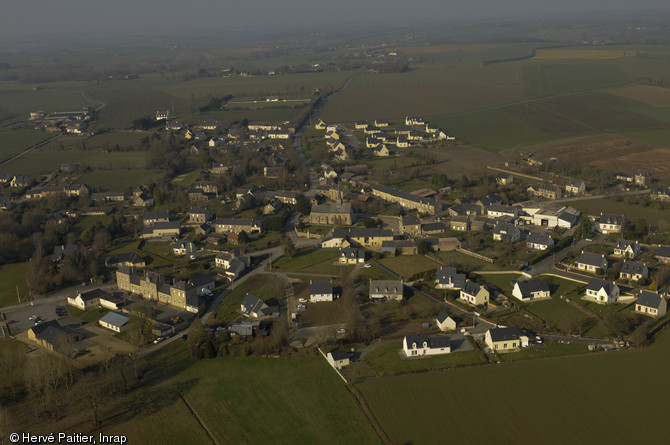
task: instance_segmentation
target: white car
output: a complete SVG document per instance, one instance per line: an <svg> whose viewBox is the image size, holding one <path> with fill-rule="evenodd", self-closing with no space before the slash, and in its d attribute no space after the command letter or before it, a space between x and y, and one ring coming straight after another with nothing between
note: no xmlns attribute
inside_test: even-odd
<svg viewBox="0 0 670 445"><path fill-rule="evenodd" d="M366 268L371 268L372 266L371 264L367 263L365 263L363 267Z"/></svg>
<svg viewBox="0 0 670 445"><path fill-rule="evenodd" d="M344 328L339 328L337 331L338 334L342 334L346 333L346 329Z"/></svg>
<svg viewBox="0 0 670 445"><path fill-rule="evenodd" d="M308 301L304 298L300 298L298 299L299 303L305 303Z"/></svg>
<svg viewBox="0 0 670 445"><path fill-rule="evenodd" d="M306 310L306 305L302 304L300 304L297 306L298 310Z"/></svg>
<svg viewBox="0 0 670 445"><path fill-rule="evenodd" d="M197 257L194 255L190 255L190 259L193 260L195 260Z"/></svg>
<svg viewBox="0 0 670 445"><path fill-rule="evenodd" d="M154 340L154 344L157 344L163 341L164 339L163 337L159 337Z"/></svg>

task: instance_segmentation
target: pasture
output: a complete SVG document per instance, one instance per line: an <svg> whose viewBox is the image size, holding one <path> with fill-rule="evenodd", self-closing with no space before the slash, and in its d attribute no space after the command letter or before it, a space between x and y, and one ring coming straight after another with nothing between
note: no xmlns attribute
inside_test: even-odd
<svg viewBox="0 0 670 445"><path fill-rule="evenodd" d="M4 130L0 131L0 162L2 162L34 146L34 145L53 137L53 135L40 131L22 129L17 130Z"/></svg>
<svg viewBox="0 0 670 445"><path fill-rule="evenodd" d="M631 79L614 65L598 62L548 62L537 64L532 61L524 65L522 70L523 80L524 97L529 98L548 96L583 91L587 91L631 83Z"/></svg>
<svg viewBox="0 0 670 445"><path fill-rule="evenodd" d="M259 279L258 277L234 283L231 287L231 291L225 297L215 311L214 315L214 319L221 321L231 321L240 317L240 306L243 299L248 292L265 301L270 305L276 305L279 299L284 296L285 285L284 280L275 275L268 274Z"/></svg>
<svg viewBox="0 0 670 445"><path fill-rule="evenodd" d="M408 373L416 371L444 369L482 364L482 361L477 351L472 350L415 359L411 359L401 358L402 352L402 339L400 338L395 342L389 343L374 350L365 356L365 360L374 370L376 375L380 377Z"/></svg>
<svg viewBox="0 0 670 445"><path fill-rule="evenodd" d="M394 443L444 443L445 436L457 443L594 443L603 441L618 442L655 443L665 440L665 431L661 428L647 428L642 434L638 425L664 423L664 410L656 409L670 394L669 389L655 382L663 380L666 367L670 364L670 335L663 333L649 349L610 353L595 353L553 358L507 362L494 366L485 366L369 380L355 385L363 393L376 418L380 420L383 429ZM612 428L611 419L617 417L623 408L621 400L626 400L627 420ZM519 410L533 413L531 422L518 422ZM642 375L646 378L623 377Z"/></svg>
<svg viewBox="0 0 670 445"><path fill-rule="evenodd" d="M128 192L141 184L151 181L160 181L164 174L161 170L138 169L136 170L104 170L85 173L81 176L77 178L76 183L85 184L97 191L104 192Z"/></svg>
<svg viewBox="0 0 670 445"><path fill-rule="evenodd" d="M21 263L5 264L0 267L0 307L18 304L17 291L17 285L18 287L18 291L23 301L25 301L26 295L26 281L25 279L28 269L29 262L25 262Z"/></svg>
<svg viewBox="0 0 670 445"><path fill-rule="evenodd" d="M391 270L400 276L407 280L412 276L418 273L424 272L437 269L440 265L439 263L422 255L403 255L395 257L387 257L379 260L379 263Z"/></svg>

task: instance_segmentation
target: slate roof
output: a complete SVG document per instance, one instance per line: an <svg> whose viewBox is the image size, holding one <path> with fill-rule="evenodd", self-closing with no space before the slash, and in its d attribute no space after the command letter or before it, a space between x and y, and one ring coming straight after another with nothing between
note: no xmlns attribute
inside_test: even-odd
<svg viewBox="0 0 670 445"><path fill-rule="evenodd" d="M670 258L670 246L660 246L657 250L655 254L655 256L665 258Z"/></svg>
<svg viewBox="0 0 670 445"><path fill-rule="evenodd" d="M424 232L432 232L445 231L446 227L445 226L442 222L434 222L436 223L431 223L423 224L420 229Z"/></svg>
<svg viewBox="0 0 670 445"><path fill-rule="evenodd" d="M614 289L615 283L605 280L595 278L589 279L589 281L586 289L597 292L601 289L604 289L608 295L612 293L613 289Z"/></svg>
<svg viewBox="0 0 670 445"><path fill-rule="evenodd" d="M122 253L109 256L105 259L105 265L110 266L117 264L131 262L129 263L136 264L141 263L145 261L141 256L134 252L129 252L125 253Z"/></svg>
<svg viewBox="0 0 670 445"><path fill-rule="evenodd" d="M519 328L511 326L513 327L499 328L493 328L489 330L492 342L508 341L513 340L519 340L520 337L526 335Z"/></svg>
<svg viewBox="0 0 670 445"><path fill-rule="evenodd" d="M109 297L109 293L101 289L95 289L87 292L81 293L79 295L83 301L88 301L92 300L96 298L105 298Z"/></svg>
<svg viewBox="0 0 670 445"><path fill-rule="evenodd" d="M437 348L450 347L451 342L449 337L429 337L424 334L417 334L413 335L408 335L405 337L407 345L411 349L412 342L417 344L417 348L423 348L423 344L425 341L430 349Z"/></svg>
<svg viewBox="0 0 670 445"><path fill-rule="evenodd" d="M269 308L265 303L253 294L246 294L241 304L245 309L242 313L247 316L253 316L250 314L255 313L260 314L264 309Z"/></svg>
<svg viewBox="0 0 670 445"><path fill-rule="evenodd" d="M521 292L522 296L525 298L530 297L531 294L538 292L546 292L550 291L547 281L540 279L532 279L527 281L518 281L517 283Z"/></svg>
<svg viewBox="0 0 670 445"><path fill-rule="evenodd" d="M463 292L469 295L471 295L476 296L479 292L481 288L481 286L475 282L468 280L467 279L462 289Z"/></svg>
<svg viewBox="0 0 670 445"><path fill-rule="evenodd" d="M78 251L79 249L78 245L63 245L54 247L53 258L55 260L61 260L70 255Z"/></svg>
<svg viewBox="0 0 670 445"><path fill-rule="evenodd" d="M631 246L637 244L637 241L633 241L622 239L618 239L615 248L624 250L629 246Z"/></svg>
<svg viewBox="0 0 670 445"><path fill-rule="evenodd" d="M338 361L346 359L351 358L353 354L350 353L345 351L340 350L338 351L332 351L329 353L334 361Z"/></svg>
<svg viewBox="0 0 670 445"><path fill-rule="evenodd" d="M633 274L643 274L644 270L646 267L645 263L634 261L626 261L621 265L620 273Z"/></svg>
<svg viewBox="0 0 670 445"><path fill-rule="evenodd" d="M436 278L439 284L447 284L451 283L454 287L458 288L462 288L465 283L465 274L461 274L457 273L457 269L454 267L447 267L441 266L437 271Z"/></svg>
<svg viewBox="0 0 670 445"><path fill-rule="evenodd" d="M369 288L370 294L376 293L397 294L402 294L404 289L403 282L399 280L371 280Z"/></svg>
<svg viewBox="0 0 670 445"><path fill-rule="evenodd" d="M601 267L604 257L603 255L587 252L583 252L579 257L576 262L587 265Z"/></svg>
<svg viewBox="0 0 670 445"><path fill-rule="evenodd" d="M342 248L340 251L340 257L353 258L359 259L361 258L365 258L365 251L361 249L351 248Z"/></svg>
<svg viewBox="0 0 670 445"><path fill-rule="evenodd" d="M129 321L128 317L120 313L116 312L109 312L99 320L101 321L119 328L122 328Z"/></svg>
<svg viewBox="0 0 670 445"><path fill-rule="evenodd" d="M623 215L611 214L602 214L597 220L598 223L605 224L622 225L623 223Z"/></svg>
<svg viewBox="0 0 670 445"><path fill-rule="evenodd" d="M536 233L532 233L528 236L527 241L527 243L533 244L544 245L548 245L546 246L553 244L553 242L552 238L546 235Z"/></svg>
<svg viewBox="0 0 670 445"><path fill-rule="evenodd" d="M313 281L310 286L310 295L319 294L333 294L333 284L329 281Z"/></svg>
<svg viewBox="0 0 670 445"><path fill-rule="evenodd" d="M444 311L442 311L437 317L436 319L438 323L442 324L443 323L449 318L449 315Z"/></svg>
<svg viewBox="0 0 670 445"><path fill-rule="evenodd" d="M209 274L204 274L199 276L191 278L189 281L189 284L194 287L197 288L203 287L212 283L215 281L213 276Z"/></svg>
<svg viewBox="0 0 670 445"><path fill-rule="evenodd" d="M637 304L644 306L653 308L658 309L661 304L663 297L657 293L652 292L643 290L638 297Z"/></svg>

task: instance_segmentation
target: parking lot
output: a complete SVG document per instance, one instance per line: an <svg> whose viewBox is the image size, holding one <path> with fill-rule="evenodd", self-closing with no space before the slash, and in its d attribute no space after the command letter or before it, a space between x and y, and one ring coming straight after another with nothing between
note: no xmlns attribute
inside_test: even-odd
<svg viewBox="0 0 670 445"><path fill-rule="evenodd" d="M35 325L35 319L38 318L43 321L48 321L65 318L56 314L56 306L60 305L65 307L66 300L59 303L46 303L37 301L31 306L27 306L5 313L7 324L11 334L15 335L19 333L24 332Z"/></svg>

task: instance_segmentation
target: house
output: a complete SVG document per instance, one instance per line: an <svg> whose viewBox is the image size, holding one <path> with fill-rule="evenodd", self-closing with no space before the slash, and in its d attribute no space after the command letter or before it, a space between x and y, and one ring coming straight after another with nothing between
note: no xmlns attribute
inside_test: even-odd
<svg viewBox="0 0 670 445"><path fill-rule="evenodd" d="M379 128L384 128L389 126L389 122L386 120L380 120L376 119L374 122L374 125Z"/></svg>
<svg viewBox="0 0 670 445"><path fill-rule="evenodd" d="M179 221L172 221L168 222L160 222L144 228L142 233L141 238L146 239L151 238L174 239L180 235L181 231L181 227Z"/></svg>
<svg viewBox="0 0 670 445"><path fill-rule="evenodd" d="M550 236L536 233L531 233L527 239L527 247L534 250L546 250L549 248L554 246L554 241Z"/></svg>
<svg viewBox="0 0 670 445"><path fill-rule="evenodd" d="M332 367L336 369L340 369L350 364L350 359L354 355L345 351L332 351L327 354L326 358L328 362Z"/></svg>
<svg viewBox="0 0 670 445"><path fill-rule="evenodd" d="M296 192L282 191L277 191L275 192L274 193L274 197L284 204L296 205L297 203L298 194Z"/></svg>
<svg viewBox="0 0 670 445"><path fill-rule="evenodd" d="M433 223L426 223L421 225L421 234L425 235L428 234L444 233L446 230L446 226L441 222L437 222Z"/></svg>
<svg viewBox="0 0 670 445"><path fill-rule="evenodd" d="M320 130L325 130L327 126L325 122L321 119L319 119L319 120L315 125L315 129Z"/></svg>
<svg viewBox="0 0 670 445"><path fill-rule="evenodd" d="M271 178L277 178L281 177L284 173L284 167L278 166L280 167L264 167L264 177Z"/></svg>
<svg viewBox="0 0 670 445"><path fill-rule="evenodd" d="M387 147L383 144L377 144L376 146L372 147L372 152L374 156L379 157L387 157L391 154L390 153Z"/></svg>
<svg viewBox="0 0 670 445"><path fill-rule="evenodd" d="M585 183L580 180L569 180L566 185L565 189L566 191L566 195L583 195L585 192Z"/></svg>
<svg viewBox="0 0 670 445"><path fill-rule="evenodd" d="M504 222L498 222L495 227L493 233L493 239L499 241L514 243L520 240L521 232L519 228L512 224Z"/></svg>
<svg viewBox="0 0 670 445"><path fill-rule="evenodd" d="M575 264L578 270L581 270L593 273L605 273L608 268L608 264L607 260L604 255L600 254L593 253L587 252L582 252L578 258Z"/></svg>
<svg viewBox="0 0 670 445"><path fill-rule="evenodd" d="M450 221L450 226L451 230L462 231L469 231L471 226L471 222L468 216L454 216Z"/></svg>
<svg viewBox="0 0 670 445"><path fill-rule="evenodd" d="M283 207L283 203L279 200L275 198L272 198L263 208L263 214L266 215L271 215L276 213L280 211Z"/></svg>
<svg viewBox="0 0 670 445"><path fill-rule="evenodd" d="M651 187L650 198L654 200L666 202L670 201L670 187Z"/></svg>
<svg viewBox="0 0 670 445"><path fill-rule="evenodd" d="M106 295L101 295L99 298L100 307L116 311L126 304L126 299L121 296L117 294L108 294Z"/></svg>
<svg viewBox="0 0 670 445"><path fill-rule="evenodd" d="M369 297L373 300L390 300L403 301L404 285L402 280L371 280L369 288Z"/></svg>
<svg viewBox="0 0 670 445"><path fill-rule="evenodd" d="M636 303L635 304L635 312L650 316L653 318L658 318L664 316L667 311L667 300L662 296L657 293L643 290L640 294Z"/></svg>
<svg viewBox="0 0 670 445"><path fill-rule="evenodd" d="M550 184L539 184L541 185L532 186L527 189L528 193L534 196L541 197L548 199L554 200L562 198L562 193L561 189L554 185Z"/></svg>
<svg viewBox="0 0 670 445"><path fill-rule="evenodd" d="M436 318L436 323L438 327L441 331L455 331L457 326L455 320L450 317L446 312L442 311Z"/></svg>
<svg viewBox="0 0 670 445"><path fill-rule="evenodd" d="M62 245L56 246L54 248L52 259L57 262L63 260L67 257L79 251L79 247L76 245Z"/></svg>
<svg viewBox="0 0 670 445"><path fill-rule="evenodd" d="M506 217L513 219L516 219L519 215L519 208L511 206L507 206L500 204L495 203L486 207L485 211L488 217L495 219Z"/></svg>
<svg viewBox="0 0 670 445"><path fill-rule="evenodd" d="M626 279L638 281L643 279L647 279L649 275L649 271L645 263L634 261L625 261L622 265L620 271L619 277L622 279Z"/></svg>
<svg viewBox="0 0 670 445"><path fill-rule="evenodd" d="M634 176L634 181L635 185L643 187L646 187L650 185L652 181L652 176L648 171L644 170L638 170L638 171Z"/></svg>
<svg viewBox="0 0 670 445"><path fill-rule="evenodd" d="M525 302L543 298L550 298L550 289L547 281L540 279L532 279L527 281L516 281L512 291L512 295L519 300Z"/></svg>
<svg viewBox="0 0 670 445"><path fill-rule="evenodd" d="M659 246L654 256L660 263L666 263L664 264L670 263L670 246Z"/></svg>
<svg viewBox="0 0 670 445"><path fill-rule="evenodd" d="M119 333L124 331L127 327L129 322L129 317L122 313L116 312L108 312L99 320L99 324L103 327L115 332Z"/></svg>
<svg viewBox="0 0 670 445"><path fill-rule="evenodd" d="M198 208L193 208L188 212L189 218L189 223L194 224L202 224L207 222L212 219L212 215L208 209Z"/></svg>
<svg viewBox="0 0 670 445"><path fill-rule="evenodd" d="M318 302L333 301L337 297L334 293L332 282L328 281L310 281L310 302Z"/></svg>
<svg viewBox="0 0 670 445"><path fill-rule="evenodd" d="M412 126L421 126L425 125L425 120L421 117L406 117L405 120L405 125Z"/></svg>
<svg viewBox="0 0 670 445"><path fill-rule="evenodd" d="M512 175L508 173L497 173L499 174L495 175L495 180L498 185L507 186L512 184L513 182L513 175Z"/></svg>
<svg viewBox="0 0 670 445"><path fill-rule="evenodd" d="M182 239L177 239L173 245L173 251L174 255L182 256L183 255L191 254L196 251L196 246L190 241Z"/></svg>
<svg viewBox="0 0 670 445"><path fill-rule="evenodd" d="M230 327L229 336L234 337L243 338L252 337L260 333L260 321L241 321L243 322L232 324Z"/></svg>
<svg viewBox="0 0 670 445"><path fill-rule="evenodd" d="M421 222L416 215L409 215L407 216L403 216L400 220L400 229L403 233L408 234L414 236L420 235L421 231Z"/></svg>
<svg viewBox="0 0 670 445"><path fill-rule="evenodd" d="M496 352L509 352L521 348L523 343L527 344L528 340L528 336L517 327L497 327L488 330L485 335L485 343L490 349Z"/></svg>
<svg viewBox="0 0 670 445"><path fill-rule="evenodd" d="M635 241L631 241L623 239L618 239L614 249L614 255L619 257L623 257L633 259L639 255L641 251L640 247L639 242Z"/></svg>
<svg viewBox="0 0 670 445"><path fill-rule="evenodd" d="M83 293L78 292L72 297L68 297L67 301L69 305L73 306L83 311L87 311L91 309L98 308L100 305L100 297L107 297L109 294L105 291L101 289L96 289Z"/></svg>
<svg viewBox="0 0 670 445"><path fill-rule="evenodd" d="M453 217L466 216L474 216L482 214L483 208L478 205L474 204L466 203L460 203L462 204L457 204L449 208L448 211L449 215Z"/></svg>
<svg viewBox="0 0 670 445"><path fill-rule="evenodd" d="M365 251L361 249L351 248L341 248L339 255L339 264L352 264L363 263L365 260Z"/></svg>
<svg viewBox="0 0 670 445"><path fill-rule="evenodd" d="M235 250L228 252L221 252L216 255L215 260L215 266L218 268L223 270L227 278L233 281L241 276L244 271L250 266L250 259L248 256L240 254L239 250Z"/></svg>
<svg viewBox="0 0 670 445"><path fill-rule="evenodd" d="M326 248L331 247L344 247L357 246L371 248L380 248L384 242L393 240L393 231L384 229L375 229L355 228L353 229L340 229L334 230L332 235L322 241L322 247Z"/></svg>
<svg viewBox="0 0 670 445"><path fill-rule="evenodd" d="M230 218L216 219L213 224L216 233L240 233L244 231L249 235L257 233L261 233L262 228L262 224L261 220Z"/></svg>
<svg viewBox="0 0 670 445"><path fill-rule="evenodd" d="M143 222L144 226L150 226L160 222L168 222L170 221L169 217L169 213L166 211L160 211L156 212L145 212L143 215Z"/></svg>
<svg viewBox="0 0 670 445"><path fill-rule="evenodd" d="M379 198L390 202L397 203L403 207L409 209L415 209L421 213L424 213L433 215L438 212L438 204L436 200L431 198L427 198L398 190L391 187L375 184L371 186L372 195Z"/></svg>
<svg viewBox="0 0 670 445"><path fill-rule="evenodd" d="M33 183L32 179L26 176L20 175L16 175L11 179L10 183L10 187L24 187L28 186Z"/></svg>
<svg viewBox="0 0 670 445"><path fill-rule="evenodd" d="M125 266L132 267L145 267L146 263L143 257L134 252L127 252L129 253L124 253L112 255L105 258L105 266L110 268L113 267Z"/></svg>
<svg viewBox="0 0 670 445"><path fill-rule="evenodd" d="M270 307L264 302L252 294L247 293L241 304L241 313L246 316L252 318L262 318L278 316L279 312L278 307L274 306Z"/></svg>
<svg viewBox="0 0 670 445"><path fill-rule="evenodd" d="M368 128L368 124L367 121L356 121L355 124L355 129L360 130L364 130Z"/></svg>
<svg viewBox="0 0 670 445"><path fill-rule="evenodd" d="M586 288L586 292L584 298L591 301L602 304L612 304L617 303L620 291L619 287L613 282L608 281L595 278L589 280Z"/></svg>
<svg viewBox="0 0 670 445"><path fill-rule="evenodd" d="M621 233L623 229L624 223L624 215L608 214L603 214L601 213L600 217L596 218L596 230L601 233L605 234L616 233Z"/></svg>
<svg viewBox="0 0 670 445"><path fill-rule="evenodd" d="M404 354L408 357L413 357L427 355L433 355L446 354L451 352L451 343L449 337L429 337L423 334L419 334L415 335L408 335L403 338L403 348Z"/></svg>
<svg viewBox="0 0 670 445"><path fill-rule="evenodd" d="M470 280L466 280L464 285L462 289L460 290L459 299L469 304L474 306L483 305L487 305L489 301L489 292L485 287L478 284Z"/></svg>
<svg viewBox="0 0 670 445"><path fill-rule="evenodd" d="M61 350L65 353L67 347L73 343L82 339L82 335L72 330L62 327L55 319L51 321L44 322L27 330L27 336L29 340L33 341L49 350L56 351Z"/></svg>
<svg viewBox="0 0 670 445"><path fill-rule="evenodd" d="M457 273L457 269L454 267L450 267L442 266L437 269L436 278L436 289L461 289L465 285L466 275Z"/></svg>

